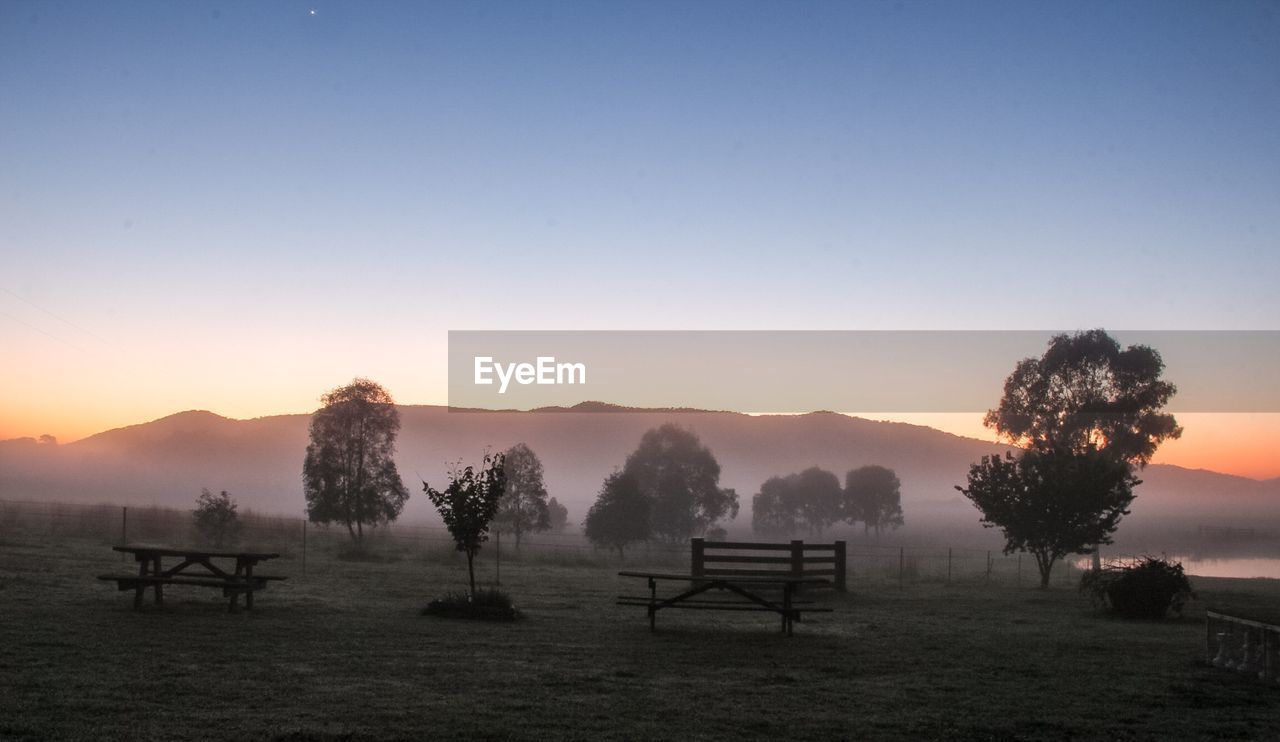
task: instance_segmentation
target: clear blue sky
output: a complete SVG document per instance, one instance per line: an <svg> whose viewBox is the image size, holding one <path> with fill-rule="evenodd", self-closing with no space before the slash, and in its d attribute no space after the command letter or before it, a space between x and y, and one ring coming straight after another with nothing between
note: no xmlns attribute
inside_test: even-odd
<svg viewBox="0 0 1280 742"><path fill-rule="evenodd" d="M382 380L404 402L443 402L444 344L447 329L1029 329L1060 328L1275 329L1280 304L1280 2L839 3L5 2L0 16L0 340L19 361L0 372L0 387L21 388L0 402L22 413L116 395L119 411L206 406L231 413L309 409L320 392L361 373Z"/></svg>

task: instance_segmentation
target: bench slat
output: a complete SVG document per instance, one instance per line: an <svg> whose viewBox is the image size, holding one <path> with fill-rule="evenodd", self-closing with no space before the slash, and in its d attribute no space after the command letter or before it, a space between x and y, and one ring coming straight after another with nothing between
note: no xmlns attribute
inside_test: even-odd
<svg viewBox="0 0 1280 742"><path fill-rule="evenodd" d="M723 555L716 555L704 554L703 564L718 563L738 563L789 565L793 563L791 556ZM801 561L805 564L835 564L835 556L825 556L823 557L803 557Z"/></svg>

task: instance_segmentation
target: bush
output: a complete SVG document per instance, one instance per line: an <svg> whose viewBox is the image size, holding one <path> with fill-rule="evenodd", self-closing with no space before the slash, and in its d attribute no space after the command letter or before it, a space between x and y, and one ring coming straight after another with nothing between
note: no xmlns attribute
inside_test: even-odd
<svg viewBox="0 0 1280 742"><path fill-rule="evenodd" d="M1081 580L1080 591L1089 595L1096 605L1124 618L1149 619L1163 619L1170 610L1179 616L1185 602L1195 596L1181 564L1151 557L1145 557L1128 566L1109 566L1097 571L1086 572Z"/></svg>
<svg viewBox="0 0 1280 742"><path fill-rule="evenodd" d="M242 525L237 512L238 503L224 490L218 495L214 495L205 487L198 498L193 517L196 528L205 541L217 548L233 545L238 539Z"/></svg>
<svg viewBox="0 0 1280 742"><path fill-rule="evenodd" d="M515 608L509 595L497 589L482 589L475 592L474 596L463 593L452 593L443 598L431 601L421 614L441 617L486 620L513 621L523 617L521 613Z"/></svg>

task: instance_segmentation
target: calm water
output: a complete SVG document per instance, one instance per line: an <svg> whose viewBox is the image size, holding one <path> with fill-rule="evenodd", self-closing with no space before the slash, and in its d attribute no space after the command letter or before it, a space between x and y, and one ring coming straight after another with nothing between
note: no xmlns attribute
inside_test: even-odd
<svg viewBox="0 0 1280 742"><path fill-rule="evenodd" d="M1214 577L1254 578L1258 577L1280 579L1280 558L1240 558L1218 559L1197 559L1185 558L1180 560L1187 574Z"/></svg>
<svg viewBox="0 0 1280 742"><path fill-rule="evenodd" d="M1210 577L1248 578L1265 578L1280 579L1280 558L1225 558L1217 559L1172 555L1167 555L1170 561L1181 562L1187 574ZM1072 566L1087 570L1092 563L1089 558L1076 561Z"/></svg>

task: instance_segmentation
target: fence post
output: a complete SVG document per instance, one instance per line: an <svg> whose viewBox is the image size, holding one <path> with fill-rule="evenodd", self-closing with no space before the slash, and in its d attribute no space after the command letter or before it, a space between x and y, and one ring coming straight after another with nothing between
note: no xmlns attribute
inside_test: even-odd
<svg viewBox="0 0 1280 742"><path fill-rule="evenodd" d="M846 541L842 540L837 540L834 545L835 547L835 560L834 575L835 589L840 592L847 592L846 579Z"/></svg>
<svg viewBox="0 0 1280 742"><path fill-rule="evenodd" d="M496 557L495 572L495 585L500 585L501 547L501 530L495 532L496 543L495 548Z"/></svg>
<svg viewBox="0 0 1280 742"><path fill-rule="evenodd" d="M988 584L990 582L992 570L992 555L991 550L987 550L986 569L985 580Z"/></svg>
<svg viewBox="0 0 1280 742"><path fill-rule="evenodd" d="M904 574L905 552L905 547L900 546L899 555L899 581L900 589L904 584Z"/></svg>
<svg viewBox="0 0 1280 742"><path fill-rule="evenodd" d="M947 583L950 584L952 580L952 547L948 547L947 572Z"/></svg>
<svg viewBox="0 0 1280 742"><path fill-rule="evenodd" d="M1019 585L1021 584L1022 563L1022 555L1019 551L1017 558L1017 573L1016 584Z"/></svg>
<svg viewBox="0 0 1280 742"><path fill-rule="evenodd" d="M302 540L302 570L304 577L306 573L307 556L308 536L308 523L307 519L303 519Z"/></svg>
<svg viewBox="0 0 1280 742"><path fill-rule="evenodd" d="M704 555L705 539L702 537L696 537L691 539L691 574L694 576L702 576L704 573Z"/></svg>
<svg viewBox="0 0 1280 742"><path fill-rule="evenodd" d="M121 545L128 545L127 528L127 506L122 506L122 528ZM128 555L122 551L122 561L126 560Z"/></svg>
<svg viewBox="0 0 1280 742"><path fill-rule="evenodd" d="M791 557L790 570L793 577L799 578L803 576L804 566L804 542L801 540L792 540L790 552Z"/></svg>

